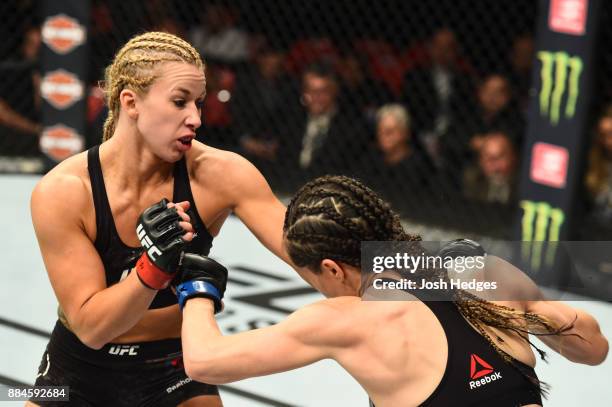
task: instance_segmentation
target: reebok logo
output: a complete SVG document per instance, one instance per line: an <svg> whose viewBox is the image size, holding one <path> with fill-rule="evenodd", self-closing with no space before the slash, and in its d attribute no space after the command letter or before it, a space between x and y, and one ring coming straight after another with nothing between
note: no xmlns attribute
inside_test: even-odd
<svg viewBox="0 0 612 407"><path fill-rule="evenodd" d="M166 389L167 393L169 394L186 384L190 383L192 380L192 379L188 377L185 379L183 379L171 386Z"/></svg>
<svg viewBox="0 0 612 407"><path fill-rule="evenodd" d="M494 368L480 357L474 354L471 354L470 359L470 378L472 379L469 383L469 388L472 389L483 386L494 381L499 380L503 377L500 372L494 372Z"/></svg>
<svg viewBox="0 0 612 407"><path fill-rule="evenodd" d="M109 350L109 354L122 356L126 354L130 356L134 356L138 354L137 350L139 347L139 345L112 345Z"/></svg>
<svg viewBox="0 0 612 407"><path fill-rule="evenodd" d="M151 240L147 235L142 224L139 224L137 228L137 235L143 247L147 248L147 253L149 257L152 261L155 261L157 257L162 254L160 250L154 245Z"/></svg>

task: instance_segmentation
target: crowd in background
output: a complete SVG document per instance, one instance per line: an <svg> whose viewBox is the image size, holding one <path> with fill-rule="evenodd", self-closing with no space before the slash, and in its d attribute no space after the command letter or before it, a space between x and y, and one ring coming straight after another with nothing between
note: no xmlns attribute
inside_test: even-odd
<svg viewBox="0 0 612 407"><path fill-rule="evenodd" d="M207 64L207 95L203 112L203 125L198 134L202 142L241 153L258 167L277 191L290 192L310 178L329 172L357 176L388 198L406 217L454 224L457 207L473 207L475 211L489 210L483 228L496 228L495 218L509 237L511 218L517 207L519 171L534 58L534 37L528 29L513 35L503 58L485 69L468 56L469 43L462 43L450 24L434 24L425 34L401 47L389 40L357 36L339 41L326 33L314 32L288 41L269 32L253 32L241 28L239 11L223 2L208 3L194 24L186 25L166 10L159 1L143 2L150 19L148 26L138 26L139 31L154 29L174 33L190 41L201 52ZM39 26L25 26L19 52L1 64L4 75L14 79L0 82L0 156L39 155L37 137L40 132L40 99L37 57L41 43ZM612 221L612 107L606 107L595 121L593 141L586 172L583 204L594 224ZM87 145L92 145L100 141L102 125L106 112L98 81L113 52L121 44L110 4L93 1L90 41L96 57L91 60ZM17 95L10 84L18 82L26 89ZM464 219L464 225L475 226L475 219Z"/></svg>

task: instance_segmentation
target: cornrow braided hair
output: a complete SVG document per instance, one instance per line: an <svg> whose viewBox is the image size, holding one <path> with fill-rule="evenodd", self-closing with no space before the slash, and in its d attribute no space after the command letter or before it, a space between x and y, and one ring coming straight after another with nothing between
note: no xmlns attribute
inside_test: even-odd
<svg viewBox="0 0 612 407"><path fill-rule="evenodd" d="M371 240L385 241L408 240L419 240L419 236L409 236L402 229L399 217L391 210L390 206L372 191L356 180L342 176L325 176L313 180L300 189L289 205L284 225L284 231L288 243L287 248L292 259L299 267L308 267L316 271L321 261L327 257L357 267L361 266L361 242Z"/></svg>
<svg viewBox="0 0 612 407"><path fill-rule="evenodd" d="M300 267L307 267L315 273L320 273L320 262L327 258L360 268L361 264L361 241L421 241L420 236L406 233L401 225L399 216L376 193L360 182L349 177L327 175L308 182L297 192L288 205L283 228L288 254L293 262ZM545 353L530 341L528 335L560 335L573 326L557 327L544 317L531 313L523 312L485 300L463 290L452 289L449 294L458 310L505 360L531 382L545 397L548 386L525 372L516 365L513 358L500 348L485 329L484 325L514 332L536 349L544 361ZM445 269L436 270L428 269L426 274L417 272L411 276L430 280L449 279ZM420 251L419 245L409 245L413 250ZM503 342L499 335L495 340Z"/></svg>
<svg viewBox="0 0 612 407"><path fill-rule="evenodd" d="M162 32L147 32L131 39L118 51L112 63L106 68L103 88L107 100L108 110L108 116L104 124L103 135L103 141L110 139L115 131L116 123L120 111L119 96L122 90L128 88L144 95L156 78L155 67L164 62L185 62L193 65L200 69L204 69L204 64L198 51L186 41L174 35Z"/></svg>

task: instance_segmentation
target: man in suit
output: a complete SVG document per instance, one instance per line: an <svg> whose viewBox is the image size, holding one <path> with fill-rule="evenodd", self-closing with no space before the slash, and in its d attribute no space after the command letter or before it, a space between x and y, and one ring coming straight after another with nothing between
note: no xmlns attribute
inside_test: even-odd
<svg viewBox="0 0 612 407"><path fill-rule="evenodd" d="M338 81L334 72L328 65L316 64L306 69L302 78L302 95L301 100L303 107L294 120L288 120L288 129L281 149L284 153L284 158L297 174L295 178L301 182L312 177L330 173L350 175L354 173L356 167L360 165L359 159L368 147L366 126L362 119L350 113L353 109L348 109L339 103L338 97L339 91Z"/></svg>
<svg viewBox="0 0 612 407"><path fill-rule="evenodd" d="M402 94L402 102L413 115L413 131L425 146L432 159L437 162L439 153L437 147L440 136L444 135L451 126L453 118L462 107L465 109L466 101L470 100L471 90L471 80L467 74L469 70L458 54L458 46L454 32L447 28L441 28L433 34L427 45L427 58L424 63L408 71L404 79Z"/></svg>

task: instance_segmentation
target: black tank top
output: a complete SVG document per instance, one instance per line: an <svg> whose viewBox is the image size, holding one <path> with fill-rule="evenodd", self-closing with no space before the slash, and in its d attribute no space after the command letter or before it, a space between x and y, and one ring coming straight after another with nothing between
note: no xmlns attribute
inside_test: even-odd
<svg viewBox="0 0 612 407"><path fill-rule="evenodd" d="M105 268L107 287L115 284L122 280L134 266L143 251L142 247L130 247L123 242L118 234L113 217L107 195L99 157L99 146L95 146L88 151L88 169L91 182L94 203L95 207L97 235L94 244L101 258ZM186 248L187 251L204 255L208 255L212 245L212 237L198 214L191 190L185 157L184 157L174 165L173 174L174 181L172 202L189 201L191 205L187 212L190 217L196 235ZM158 292L149 309L166 307L177 303L176 295L172 293L171 289L167 288Z"/></svg>
<svg viewBox="0 0 612 407"><path fill-rule="evenodd" d="M527 379L524 374L536 380L537 376L533 368L511 357L514 366L504 360L485 338L472 327L462 315L454 303L449 301L422 301L434 314L444 329L448 345L448 357L444 374L439 384L432 394L420 405L424 407L445 407L449 406L476 407L513 407L533 404L542 405L540 386ZM430 351L437 352L436 348ZM417 294L413 289L412 294Z"/></svg>
<svg viewBox="0 0 612 407"><path fill-rule="evenodd" d="M481 406L512 407L533 404L542 405L539 385L530 381L525 375L537 380L537 376L533 368L511 357L513 366L509 363L492 347L490 343L467 322L453 302L443 301L429 301L424 303L434 314L440 322L446 335L448 344L448 356L446 368L442 380L434 391L421 406Z"/></svg>

